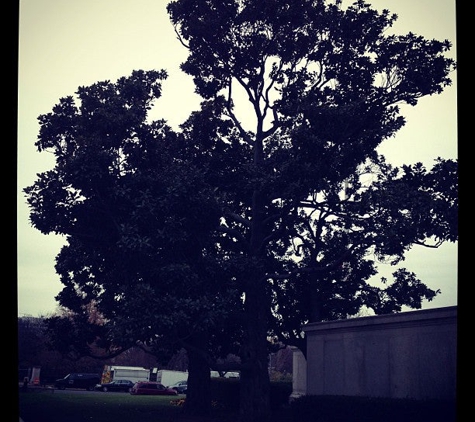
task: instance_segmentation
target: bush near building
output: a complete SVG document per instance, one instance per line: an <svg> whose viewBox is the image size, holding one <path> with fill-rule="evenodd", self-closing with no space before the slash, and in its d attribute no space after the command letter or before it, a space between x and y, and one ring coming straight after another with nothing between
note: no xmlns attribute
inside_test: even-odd
<svg viewBox="0 0 475 422"><path fill-rule="evenodd" d="M291 402L291 409L292 421L297 422L398 422L456 422L456 401L399 399L349 396L332 396L328 395L320 396L306 395Z"/></svg>
<svg viewBox="0 0 475 422"><path fill-rule="evenodd" d="M230 411L237 411L239 408L240 395L239 384L239 379L215 378L211 378L211 393L212 401L216 407L218 406ZM270 394L271 408L275 410L289 404L289 397L292 392L292 382L286 381L271 381L271 390Z"/></svg>

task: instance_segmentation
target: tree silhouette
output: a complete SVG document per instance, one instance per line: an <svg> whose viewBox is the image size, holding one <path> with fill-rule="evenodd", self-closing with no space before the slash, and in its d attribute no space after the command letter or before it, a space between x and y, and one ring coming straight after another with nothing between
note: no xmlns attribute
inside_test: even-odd
<svg viewBox="0 0 475 422"><path fill-rule="evenodd" d="M36 183L26 189L33 225L43 232L67 234L67 244L58 256L56 268L65 287L58 297L60 303L76 312L87 342L101 340L103 347L127 348L138 343L187 349L190 364L189 409L205 414L208 409L205 390L209 369L219 356L234 351L239 355L241 414L243 422L262 422L270 419L268 359L270 339L305 348L300 328L304 322L344 318L368 307L379 313L398 312L403 304L415 308L437 295L405 268L395 272L393 281L383 279L381 288L367 283L376 272L376 260L398 263L413 245L435 246L457 240L457 161L438 159L429 171L421 164L393 168L375 149L404 125L398 104L416 105L420 97L440 93L451 81L449 75L456 65L443 55L451 46L449 41L428 40L411 33L402 36L384 35L397 17L386 10L379 13L361 0L348 7L320 0L230 1L176 0L167 5L171 20L189 55L181 69L194 77L196 92L204 98L200 108L174 133L163 121L147 122L147 112L160 93L165 73L137 71L114 84L107 81L79 90L79 108L71 97L62 100L51 113L40 117L39 150L53 150L56 156L56 168L39 176ZM93 300L107 323L90 328L85 309ZM248 114L242 114L242 92L248 101Z"/></svg>
<svg viewBox="0 0 475 422"><path fill-rule="evenodd" d="M313 279L311 301L315 302L316 318L323 318L320 308L356 297L329 288L336 281L346 287L335 275L335 268L349 268L367 274L372 263L360 263L370 247L381 257L395 255L398 260L408 248L433 230L405 236L399 230L404 220L418 219L404 208L391 208L402 204L393 199L390 203L389 216L400 213L395 224L386 218L383 227L375 226L378 216L364 224L365 206L374 206L372 216L379 211L375 203L365 204L377 194L371 189L363 194L358 176L366 172L391 171L374 151L382 141L394 135L405 124L397 105L402 102L414 106L422 96L441 92L450 81L449 74L454 67L453 61L442 56L450 46L450 42L429 41L412 33L402 36L386 36L384 32L397 18L386 10L380 14L361 0L344 9L340 2L310 1L208 1L178 0L170 3L168 9L177 34L190 54L181 69L193 76L197 92L207 100L223 101L223 113L240 133L242 142L249 149L246 199L240 199L241 209L226 218L226 226L241 234L235 236L247 260L248 276L243 283L246 316L243 359L245 367L241 373L241 413L246 421L269 420L268 377L266 366L266 341L273 286L293 275ZM253 118L250 130L237 116L235 95L239 89L245 92ZM290 264L287 272L279 265L297 237L297 251L304 255L301 267ZM339 196L347 183L351 190L344 201ZM454 240L453 228L441 223L452 234L438 238ZM399 273L398 280L405 279L405 285L419 284ZM421 287L418 292L431 298L435 293ZM289 284L277 288L287 294L293 286ZM289 306L299 305L294 299L288 299ZM385 218L381 211L379 222Z"/></svg>

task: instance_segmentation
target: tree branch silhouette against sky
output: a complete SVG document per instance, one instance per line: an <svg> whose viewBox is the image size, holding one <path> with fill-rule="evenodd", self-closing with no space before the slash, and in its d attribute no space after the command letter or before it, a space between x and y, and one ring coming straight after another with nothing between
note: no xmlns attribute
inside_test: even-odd
<svg viewBox="0 0 475 422"><path fill-rule="evenodd" d="M199 108L200 99L195 93L192 79L180 70L179 65L187 58L187 51L177 39L166 11L167 0L111 0L72 2L57 0L22 0L20 4L18 114L17 228L18 232L18 315L42 315L54 312L57 305L54 298L62 288L54 269L54 259L63 244L61 237L42 234L31 226L28 220L29 211L22 190L36 179L36 174L54 167L54 157L45 153L39 154L34 145L39 131L38 116L49 112L62 96L74 95L79 86L86 86L99 81L116 79L129 74L135 69L166 69L169 76L163 85L163 95L152 113L154 119L163 118L176 129L191 113ZM450 75L454 83L441 94L422 98L416 107L402 107L407 123L394 138L385 141L379 150L393 165L412 164L420 161L431 168L436 158L457 158L457 140L456 75ZM376 0L368 2L378 10L386 8L400 16L391 30L402 35L411 31L428 39L449 40L453 46L447 56L455 58L456 47L455 30L455 0ZM415 247L402 265L412 269L432 290L440 289L441 293L431 302L423 304L423 308L457 305L457 244L446 243L436 250ZM384 266L381 271L388 274L394 271L394 267Z"/></svg>

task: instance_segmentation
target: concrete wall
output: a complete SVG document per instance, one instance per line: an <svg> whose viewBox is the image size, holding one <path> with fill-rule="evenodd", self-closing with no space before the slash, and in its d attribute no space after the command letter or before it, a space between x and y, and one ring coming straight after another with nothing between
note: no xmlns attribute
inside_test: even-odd
<svg viewBox="0 0 475 422"><path fill-rule="evenodd" d="M313 395L342 395L426 399L430 398L455 399L456 389L457 321L457 306L406 312L391 315L373 316L319 323L312 323L303 327L307 337L306 394ZM300 365L301 373L305 359L294 352L294 365ZM302 379L294 381L294 387L299 389L295 395L303 395Z"/></svg>
<svg viewBox="0 0 475 422"><path fill-rule="evenodd" d="M292 354L292 392L290 396L289 401L291 401L307 394L307 363L305 357L299 348L291 346Z"/></svg>

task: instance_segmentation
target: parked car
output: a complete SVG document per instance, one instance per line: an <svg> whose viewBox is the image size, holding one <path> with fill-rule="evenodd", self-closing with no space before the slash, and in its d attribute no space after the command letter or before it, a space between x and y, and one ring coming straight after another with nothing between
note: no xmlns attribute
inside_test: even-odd
<svg viewBox="0 0 475 422"><path fill-rule="evenodd" d="M175 383L169 386L166 387L169 388L176 390L178 394L186 394L187 390L187 382L188 381L184 380Z"/></svg>
<svg viewBox="0 0 475 422"><path fill-rule="evenodd" d="M106 392L110 391L113 392L129 392L134 385L134 382L133 382L129 380L113 380L113 381L106 383L98 384L95 386L95 390Z"/></svg>
<svg viewBox="0 0 475 422"><path fill-rule="evenodd" d="M136 382L130 391L130 394L135 395L178 395L177 391L173 389L165 387L163 384L156 382Z"/></svg>
<svg viewBox="0 0 475 422"><path fill-rule="evenodd" d="M89 391L93 391L95 387L100 381L100 377L98 374L90 373L70 373L62 379L57 379L55 382L55 388L62 390L69 388L85 389Z"/></svg>

